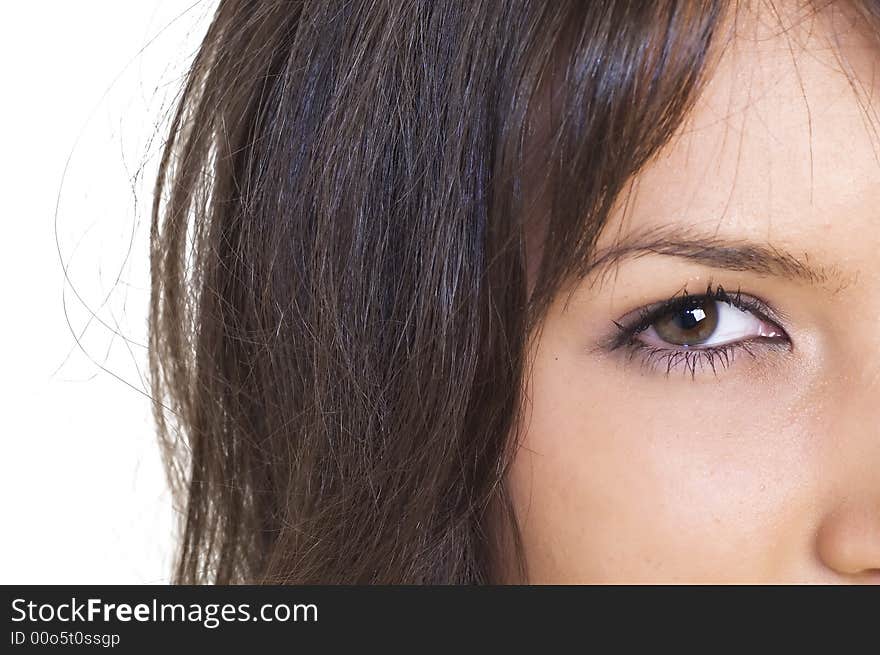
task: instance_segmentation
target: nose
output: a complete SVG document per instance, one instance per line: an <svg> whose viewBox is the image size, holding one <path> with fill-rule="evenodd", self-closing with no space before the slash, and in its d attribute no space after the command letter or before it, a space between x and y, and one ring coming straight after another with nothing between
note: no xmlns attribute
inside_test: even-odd
<svg viewBox="0 0 880 655"><path fill-rule="evenodd" d="M830 422L825 431L829 450L824 453L823 479L828 485L824 513L815 536L818 556L828 569L853 581L880 583L880 349L875 348L872 333L869 340L850 350L844 351L836 361L844 366L838 372L834 406L829 406L826 415Z"/></svg>
<svg viewBox="0 0 880 655"><path fill-rule="evenodd" d="M817 542L819 556L825 565L839 574L864 578L880 583L880 499L872 502L845 502L827 517L820 529Z"/></svg>

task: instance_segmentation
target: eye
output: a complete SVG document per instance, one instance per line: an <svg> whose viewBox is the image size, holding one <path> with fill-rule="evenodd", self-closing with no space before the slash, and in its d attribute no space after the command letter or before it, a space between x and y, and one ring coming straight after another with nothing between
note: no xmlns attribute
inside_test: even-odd
<svg viewBox="0 0 880 655"><path fill-rule="evenodd" d="M653 315L652 321L635 335L636 339L647 345L659 348L677 347L681 349L701 349L717 347L739 342L763 338L771 339L783 337L784 333L779 327L748 309L738 307L731 302L705 297L686 298L676 306Z"/></svg>
<svg viewBox="0 0 880 655"><path fill-rule="evenodd" d="M608 351L622 350L628 354L628 361L637 359L649 369L665 369L667 376L674 370L681 370L695 379L698 372L710 371L717 376L719 369L729 367L740 350L754 357L762 356L762 347L766 347L766 352L791 349L792 343L776 316L782 316L761 299L738 292L729 296L721 286L713 290L710 285L703 294L694 297L686 293L636 310L614 322L618 333L604 344Z"/></svg>

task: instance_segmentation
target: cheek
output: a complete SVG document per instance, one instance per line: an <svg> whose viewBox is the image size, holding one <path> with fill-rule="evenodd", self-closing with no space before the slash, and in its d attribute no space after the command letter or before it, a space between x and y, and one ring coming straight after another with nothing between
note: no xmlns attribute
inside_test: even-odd
<svg viewBox="0 0 880 655"><path fill-rule="evenodd" d="M810 481L818 453L812 453L809 417L796 409L800 404L791 386L767 393L767 385L731 370L714 379L693 382L674 376L644 375L623 363L597 362L560 342L553 341L552 331L543 336L528 383L524 428L509 477L532 582L597 582L766 580L791 574L792 563L809 558Z"/></svg>

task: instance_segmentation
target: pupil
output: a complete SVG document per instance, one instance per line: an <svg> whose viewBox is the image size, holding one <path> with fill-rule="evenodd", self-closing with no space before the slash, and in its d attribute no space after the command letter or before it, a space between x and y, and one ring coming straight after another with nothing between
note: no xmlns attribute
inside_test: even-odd
<svg viewBox="0 0 880 655"><path fill-rule="evenodd" d="M707 318L706 313L702 307L694 307L682 310L677 317L677 323L679 328L685 330L691 330L698 326L703 321Z"/></svg>

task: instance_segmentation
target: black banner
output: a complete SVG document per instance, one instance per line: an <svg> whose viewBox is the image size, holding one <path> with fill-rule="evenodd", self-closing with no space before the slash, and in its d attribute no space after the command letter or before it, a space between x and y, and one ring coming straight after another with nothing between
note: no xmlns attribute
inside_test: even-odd
<svg viewBox="0 0 880 655"><path fill-rule="evenodd" d="M496 644L537 645L542 653L552 644L590 645L610 639L617 648L639 643L696 644L698 635L707 632L728 644L738 640L745 646L766 645L767 632L784 634L786 640L813 634L819 626L831 626L835 614L846 621L850 638L863 628L876 646L880 599L877 588L738 587L734 588L686 587L332 587L11 586L1 588L6 628L0 652L55 651L178 652L184 649L259 652L281 645L287 651L316 646L321 652L394 646L415 649L464 646L476 634ZM758 642L752 635L764 633Z"/></svg>

